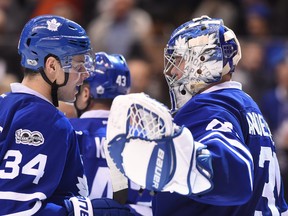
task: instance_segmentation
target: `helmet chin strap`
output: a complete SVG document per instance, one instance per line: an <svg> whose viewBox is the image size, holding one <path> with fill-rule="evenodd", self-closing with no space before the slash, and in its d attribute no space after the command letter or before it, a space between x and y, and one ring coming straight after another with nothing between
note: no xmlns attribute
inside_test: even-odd
<svg viewBox="0 0 288 216"><path fill-rule="evenodd" d="M78 118L79 117L83 114L83 113L87 111L89 106L90 106L91 102L91 100L94 98L90 97L89 98L86 105L83 109L80 109L77 105L76 100L77 102L77 98L74 102L74 106L76 110Z"/></svg>
<svg viewBox="0 0 288 216"><path fill-rule="evenodd" d="M65 79L63 83L59 85L59 84L56 83L56 80L52 83L48 78L44 71L45 70L41 70L41 75L46 82L51 86L51 92L52 102L55 107L58 107L59 106L58 97L58 88L66 85L68 81L69 77L69 73L64 73L65 75Z"/></svg>

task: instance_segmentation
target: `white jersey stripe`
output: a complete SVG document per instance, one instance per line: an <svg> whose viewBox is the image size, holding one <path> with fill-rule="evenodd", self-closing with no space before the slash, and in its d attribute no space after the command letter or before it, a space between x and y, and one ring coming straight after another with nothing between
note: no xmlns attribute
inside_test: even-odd
<svg viewBox="0 0 288 216"><path fill-rule="evenodd" d="M253 160L251 155L247 150L247 149L242 146L237 140L233 140L226 137L219 133L215 132L205 137L198 142L201 142L202 144L206 144L202 142L207 138L210 137L209 139L209 143L210 142L214 140L220 141L222 143L232 152L236 155L242 160L244 161L247 166L249 174L250 182L250 186L253 191L253 188L252 171L250 163L245 157L235 150L230 146L218 137L212 138L211 139L212 134L215 135L219 135L226 140L232 145L238 148L240 147L241 150L245 151L251 160L252 164L253 162Z"/></svg>
<svg viewBox="0 0 288 216"><path fill-rule="evenodd" d="M211 133L205 137L200 140L199 141L199 142L203 142L203 140L208 139L210 139L212 135L213 136L220 136L228 142L228 143L241 150L249 157L252 162L253 160L253 158L250 152L244 145L237 141L238 140L228 138L221 133L217 132L213 132Z"/></svg>
<svg viewBox="0 0 288 216"><path fill-rule="evenodd" d="M42 205L42 201L40 200L43 200L47 198L45 194L40 192L38 192L30 194L24 193L20 193L8 191L9 192L0 191L0 200L22 201L24 202L27 201L34 199L38 199L38 201L36 201L34 206L31 209L15 213L5 215L8 216L14 216L31 215L35 214L41 207Z"/></svg>

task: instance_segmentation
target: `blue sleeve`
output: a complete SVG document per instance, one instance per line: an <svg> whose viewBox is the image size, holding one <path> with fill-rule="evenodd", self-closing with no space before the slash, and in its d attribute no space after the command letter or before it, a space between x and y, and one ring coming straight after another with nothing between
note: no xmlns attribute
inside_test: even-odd
<svg viewBox="0 0 288 216"><path fill-rule="evenodd" d="M197 109L192 115L194 119L181 116L175 116L175 122L180 122L186 126L192 133L195 140L207 146L212 155L213 178L212 179L214 185L212 190L200 196L191 196L192 199L210 204L217 205L239 205L245 203L251 197L253 188L253 159L244 141L242 132L238 122L235 119L229 112L225 111L218 107L216 107L214 111L210 106L206 111L205 108ZM202 117L204 113L206 117Z"/></svg>
<svg viewBox="0 0 288 216"><path fill-rule="evenodd" d="M66 209L66 207L59 205L57 205L53 203L47 203L43 208L39 210L40 211L36 213L35 216L66 216L68 215L68 213Z"/></svg>

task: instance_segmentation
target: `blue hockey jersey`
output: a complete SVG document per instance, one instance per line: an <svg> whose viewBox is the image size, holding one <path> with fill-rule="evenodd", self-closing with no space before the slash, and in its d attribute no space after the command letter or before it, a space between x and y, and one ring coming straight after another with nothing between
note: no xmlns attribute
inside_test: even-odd
<svg viewBox="0 0 288 216"><path fill-rule="evenodd" d="M79 140L79 146L83 161L85 173L87 177L88 186L89 190L89 198L91 199L103 197L113 198L113 193L109 170L104 152L104 143L106 139L106 131L109 111L101 110L92 110L86 112L82 114L80 118L75 118L69 119L74 128L77 132ZM152 212L150 208L151 204L152 198L148 191L144 190L142 195L140 197L139 192L140 187L132 182L129 182L128 199L126 204L136 204L131 207L132 212L137 213L137 208L140 203L140 211L142 206L146 207L148 208L144 208L144 212L148 211L145 215L150 215Z"/></svg>
<svg viewBox="0 0 288 216"><path fill-rule="evenodd" d="M87 179L89 191L89 196L91 199L103 197L112 198L113 194L111 181L109 177L110 174L105 157L104 150L104 144L106 137L106 131L108 111L88 111L80 118L74 118L70 119L71 124L77 132L79 141L79 145ZM90 116L94 116L93 118ZM89 116L89 118L86 117Z"/></svg>
<svg viewBox="0 0 288 216"><path fill-rule="evenodd" d="M84 173L79 151L76 134L68 119L56 108L42 96L30 89L20 84L14 84L12 87L12 93L3 94L0 98L0 215L12 214L23 215L32 215L36 214L45 215L59 215L66 214L66 209L61 206L66 196L77 195L87 195L87 183L83 175Z"/></svg>
<svg viewBox="0 0 288 216"><path fill-rule="evenodd" d="M179 215L183 216L187 215L220 216L242 216L263 215L267 216L288 215L287 209L287 205L284 199L282 182L276 155L276 151L270 130L261 113L258 107L251 97L241 90L241 84L236 82L231 81L214 86L200 94L196 95L179 110L174 117L175 124L186 126L192 133L195 140L206 145L212 154L213 178L214 188L208 192L200 195L187 197L176 193L162 192L158 193L153 201L153 211L154 215Z"/></svg>

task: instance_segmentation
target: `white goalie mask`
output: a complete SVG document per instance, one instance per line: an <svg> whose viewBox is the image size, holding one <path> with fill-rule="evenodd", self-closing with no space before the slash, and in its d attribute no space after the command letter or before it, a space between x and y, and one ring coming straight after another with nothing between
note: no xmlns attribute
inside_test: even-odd
<svg viewBox="0 0 288 216"><path fill-rule="evenodd" d="M236 66L241 57L241 51L239 43L233 31L226 27L221 19L212 19L207 16L198 17L181 25L173 32L164 51L164 74L170 90L171 107L171 111L174 112L180 108L194 96L210 84L220 81L223 76L228 73L234 72Z"/></svg>

